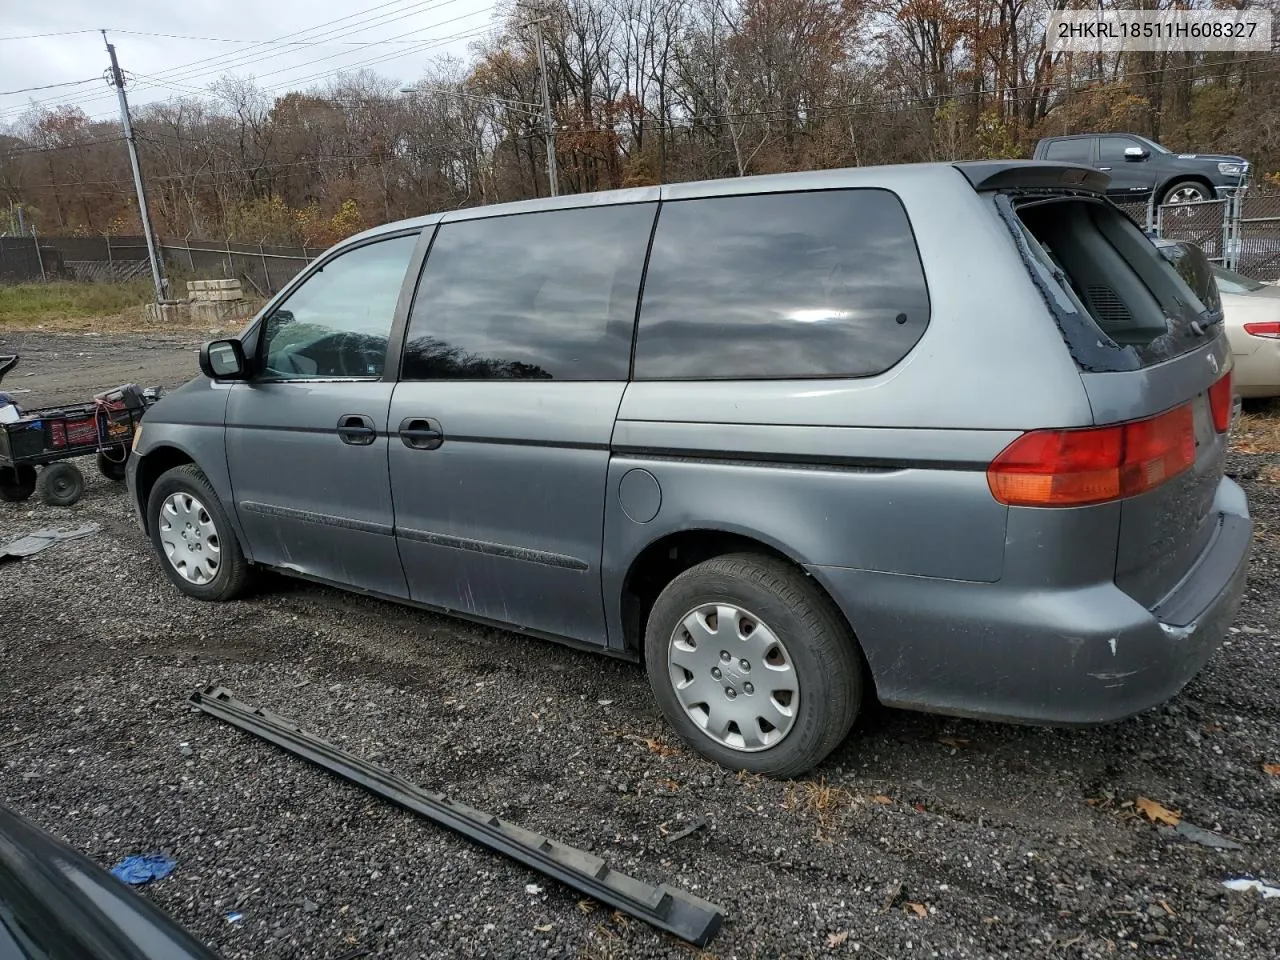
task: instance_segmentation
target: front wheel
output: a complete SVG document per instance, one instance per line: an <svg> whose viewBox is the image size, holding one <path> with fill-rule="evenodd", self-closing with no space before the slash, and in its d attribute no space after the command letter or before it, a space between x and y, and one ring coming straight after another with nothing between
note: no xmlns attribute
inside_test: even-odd
<svg viewBox="0 0 1280 960"><path fill-rule="evenodd" d="M149 495L147 511L148 527L154 548L170 581L188 596L207 601L223 601L232 599L242 593L248 582L250 569L224 510L207 478L196 466L188 464L168 470L156 482Z"/></svg>
<svg viewBox="0 0 1280 960"><path fill-rule="evenodd" d="M21 502L26 500L34 493L37 483L37 470L31 465L19 465L14 467L0 467L0 500L7 502Z"/></svg>
<svg viewBox="0 0 1280 960"><path fill-rule="evenodd" d="M1213 199L1209 190L1202 184L1196 181L1185 180L1173 183L1165 192L1160 201L1161 205L1176 205L1180 204L1207 201Z"/></svg>
<svg viewBox="0 0 1280 960"><path fill-rule="evenodd" d="M862 665L856 642L837 609L806 575L781 560L754 554L735 554L708 560L678 575L660 594L649 616L645 641L646 668L654 694L669 722L693 749L727 768L786 778L802 775L820 762L847 736L862 700Z"/></svg>

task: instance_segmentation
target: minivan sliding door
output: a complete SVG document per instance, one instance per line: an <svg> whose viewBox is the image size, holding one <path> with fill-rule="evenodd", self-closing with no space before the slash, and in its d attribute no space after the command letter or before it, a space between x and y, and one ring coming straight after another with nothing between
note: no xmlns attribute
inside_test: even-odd
<svg viewBox="0 0 1280 960"><path fill-rule="evenodd" d="M483 207L442 223L431 247L411 310L401 374L391 402L389 463L397 540L412 600L443 609L592 644L605 644L600 568L605 488L614 420L627 382L639 288L657 203L631 203L485 217Z"/></svg>

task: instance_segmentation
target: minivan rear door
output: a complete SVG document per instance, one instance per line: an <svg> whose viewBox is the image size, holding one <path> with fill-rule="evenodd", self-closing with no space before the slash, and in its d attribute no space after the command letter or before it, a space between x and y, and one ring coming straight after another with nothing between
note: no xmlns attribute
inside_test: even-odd
<svg viewBox="0 0 1280 960"><path fill-rule="evenodd" d="M1220 524L1215 502L1223 479L1231 401L1229 345L1223 330L1221 305L1212 283L1197 280L1209 275L1205 264L1172 263L1120 210L1081 191L1012 188L994 201L1022 245L1024 254L1078 366L1097 426L1131 423L1175 411L1193 434L1194 450L1173 475L1122 501L1114 581L1136 600L1151 609L1179 585L1205 549ZM1102 184L1084 181L1079 185L1094 191Z"/></svg>

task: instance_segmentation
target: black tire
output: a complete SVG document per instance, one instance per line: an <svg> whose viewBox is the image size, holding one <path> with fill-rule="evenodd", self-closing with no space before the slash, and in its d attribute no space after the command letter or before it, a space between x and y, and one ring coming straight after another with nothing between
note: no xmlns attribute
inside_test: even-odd
<svg viewBox="0 0 1280 960"><path fill-rule="evenodd" d="M84 477L77 465L64 461L50 464L40 470L37 482L37 488L44 503L51 506L71 506L80 500L83 495L85 487Z"/></svg>
<svg viewBox="0 0 1280 960"><path fill-rule="evenodd" d="M1160 200L1160 205L1175 204L1179 202L1187 202L1191 199L1186 197L1186 201L1177 201L1170 199L1182 191L1196 191L1199 195L1199 200L1204 201L1213 199L1213 191L1200 182L1193 180L1182 180L1172 183L1163 193Z"/></svg>
<svg viewBox="0 0 1280 960"><path fill-rule="evenodd" d="M209 481L195 465L189 464L171 469L160 476L150 492L147 507L147 522L153 547L166 576L182 593L197 599L217 602L231 600L243 593L249 583L251 570L235 535L229 519ZM175 496L190 498L192 509L197 502L204 512L199 515L212 525L218 556L216 568L208 580L197 582L185 576L168 556L163 540L161 511L167 500Z"/></svg>
<svg viewBox="0 0 1280 960"><path fill-rule="evenodd" d="M127 447L118 447L97 453L97 468L104 477L113 482L122 483L126 480L128 459L130 452Z"/></svg>
<svg viewBox="0 0 1280 960"><path fill-rule="evenodd" d="M19 465L15 467L0 467L0 500L7 502L22 502L30 498L36 489L37 481L37 473L35 468L28 465Z"/></svg>
<svg viewBox="0 0 1280 960"><path fill-rule="evenodd" d="M705 561L676 576L660 594L648 618L645 640L646 668L656 700L674 729L694 750L725 767L781 778L797 777L820 763L848 734L860 708L863 691L863 667L856 641L836 607L811 579L784 561L756 554L732 554ZM794 672L799 703L789 728L776 743L751 752L719 742L703 730L684 708L677 695L668 658L676 630L686 616L704 604L728 603L749 612L782 642ZM716 685L729 682L713 667ZM747 673L731 682L744 686Z"/></svg>

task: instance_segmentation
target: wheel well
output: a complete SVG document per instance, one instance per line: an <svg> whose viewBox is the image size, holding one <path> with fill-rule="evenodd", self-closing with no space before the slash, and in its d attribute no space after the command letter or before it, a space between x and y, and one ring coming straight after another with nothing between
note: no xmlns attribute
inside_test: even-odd
<svg viewBox="0 0 1280 960"><path fill-rule="evenodd" d="M174 447L160 446L139 459L136 470L135 491L143 522L147 522L146 506L152 489L159 477L174 467L194 463L193 459L184 452Z"/></svg>
<svg viewBox="0 0 1280 960"><path fill-rule="evenodd" d="M1185 175L1175 175L1164 182L1160 187L1157 193L1158 200L1163 200L1169 189L1175 184L1183 182L1193 182L1205 188L1210 199L1214 199L1216 195L1215 188L1208 178L1200 174L1189 174Z"/></svg>
<svg viewBox="0 0 1280 960"><path fill-rule="evenodd" d="M649 614L659 594L679 574L703 561L732 553L755 553L773 557L799 569L799 565L790 557L773 547L747 536L714 530L689 530L668 535L647 546L633 561L623 582L621 602L621 609L626 647L631 652L642 653L645 631ZM825 589L814 581L818 588L825 594Z"/></svg>

